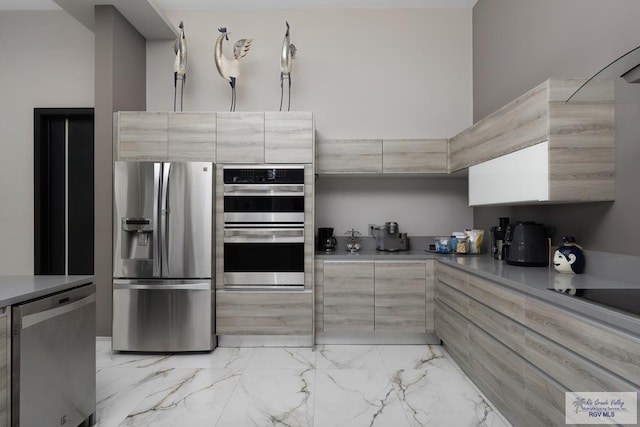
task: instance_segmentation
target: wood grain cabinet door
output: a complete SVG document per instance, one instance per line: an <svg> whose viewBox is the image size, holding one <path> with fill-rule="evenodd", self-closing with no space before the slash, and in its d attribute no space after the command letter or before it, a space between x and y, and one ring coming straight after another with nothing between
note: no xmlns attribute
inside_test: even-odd
<svg viewBox="0 0 640 427"><path fill-rule="evenodd" d="M216 291L216 334L221 335L312 335L313 331L312 319L313 315L313 296L311 291L293 292L280 292L268 291L264 292L228 291Z"/></svg>
<svg viewBox="0 0 640 427"><path fill-rule="evenodd" d="M374 332L374 261L324 261L324 332Z"/></svg>
<svg viewBox="0 0 640 427"><path fill-rule="evenodd" d="M385 139L383 142L383 173L421 174L438 173L447 173L448 162L447 155L447 139Z"/></svg>
<svg viewBox="0 0 640 427"><path fill-rule="evenodd" d="M217 112L216 163L264 163L264 119L265 117L263 112Z"/></svg>
<svg viewBox="0 0 640 427"><path fill-rule="evenodd" d="M0 426L6 426L10 425L10 410L11 394L10 390L11 376L10 368L11 348L11 330L10 307L0 308Z"/></svg>
<svg viewBox="0 0 640 427"><path fill-rule="evenodd" d="M168 116L168 159L172 161L206 161L215 162L216 117L216 113L196 112L170 112Z"/></svg>
<svg viewBox="0 0 640 427"><path fill-rule="evenodd" d="M320 140L317 144L317 169L319 174L359 174L382 173L382 140L360 140Z"/></svg>
<svg viewBox="0 0 640 427"><path fill-rule="evenodd" d="M314 136L313 117L312 112L265 112L265 155L265 163L282 163L309 164L313 163L314 154L313 147Z"/></svg>
<svg viewBox="0 0 640 427"><path fill-rule="evenodd" d="M382 332L426 333L426 278L425 261L421 260L414 261L375 261L375 332Z"/></svg>
<svg viewBox="0 0 640 427"><path fill-rule="evenodd" d="M163 161L167 160L168 152L168 138L167 134L168 124L168 113L164 112L155 112L123 111L114 113L114 140L117 160L135 160Z"/></svg>

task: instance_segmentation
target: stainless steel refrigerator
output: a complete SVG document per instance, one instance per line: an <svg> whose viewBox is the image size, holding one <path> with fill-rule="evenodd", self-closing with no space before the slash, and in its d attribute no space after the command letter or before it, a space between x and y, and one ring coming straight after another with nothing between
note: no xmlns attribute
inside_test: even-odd
<svg viewBox="0 0 640 427"><path fill-rule="evenodd" d="M213 170L211 162L127 162L117 161L114 170L114 199L113 238L114 244L112 349L122 351L168 352L189 351L206 351L215 348L214 309L212 275Z"/></svg>

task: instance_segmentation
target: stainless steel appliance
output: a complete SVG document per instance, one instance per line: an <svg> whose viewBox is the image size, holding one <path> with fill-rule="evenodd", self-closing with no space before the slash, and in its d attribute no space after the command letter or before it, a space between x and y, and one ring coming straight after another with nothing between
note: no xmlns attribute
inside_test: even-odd
<svg viewBox="0 0 640 427"><path fill-rule="evenodd" d="M90 284L42 298L12 306L12 359L11 414L13 426L63 426L94 425L96 404L96 366L95 351L96 309L95 284Z"/></svg>
<svg viewBox="0 0 640 427"><path fill-rule="evenodd" d="M519 221L508 225L505 233L505 259L507 263L511 265L528 266L549 266L550 243L549 238L555 233L555 228L551 227L546 227L542 224L529 221L523 222Z"/></svg>
<svg viewBox="0 0 640 427"><path fill-rule="evenodd" d="M388 251L392 252L397 251L405 251L409 249L409 239L406 233L400 233L397 222L387 222L383 225L374 227L374 233L376 240L376 249L382 251Z"/></svg>
<svg viewBox="0 0 640 427"><path fill-rule="evenodd" d="M114 246L112 346L114 350L159 352L174 351L207 351L215 348L212 283L212 245L213 165L207 162L116 162L114 182Z"/></svg>
<svg viewBox="0 0 640 427"><path fill-rule="evenodd" d="M304 166L290 165L271 165L231 166L218 166L223 169L224 231L223 237L224 263L223 286L228 289L304 289Z"/></svg>

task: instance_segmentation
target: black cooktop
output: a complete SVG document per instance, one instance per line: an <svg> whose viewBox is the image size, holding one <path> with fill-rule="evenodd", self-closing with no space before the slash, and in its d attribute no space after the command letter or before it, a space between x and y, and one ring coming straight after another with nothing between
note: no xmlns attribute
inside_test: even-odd
<svg viewBox="0 0 640 427"><path fill-rule="evenodd" d="M573 291L571 293L565 292L559 292L569 297L578 298L630 314L640 317L640 289L625 288L623 289L575 289L575 295L572 295ZM558 292L555 288L554 291Z"/></svg>

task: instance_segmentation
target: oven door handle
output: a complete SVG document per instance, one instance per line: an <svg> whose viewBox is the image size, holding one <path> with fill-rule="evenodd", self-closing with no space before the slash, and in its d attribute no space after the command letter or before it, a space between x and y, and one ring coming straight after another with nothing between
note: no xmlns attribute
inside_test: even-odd
<svg viewBox="0 0 640 427"><path fill-rule="evenodd" d="M248 184L224 184L224 196L304 196L304 184L256 184L252 185Z"/></svg>
<svg viewBox="0 0 640 427"><path fill-rule="evenodd" d="M233 229L226 228L224 231L224 243L304 243L304 228L231 228Z"/></svg>

